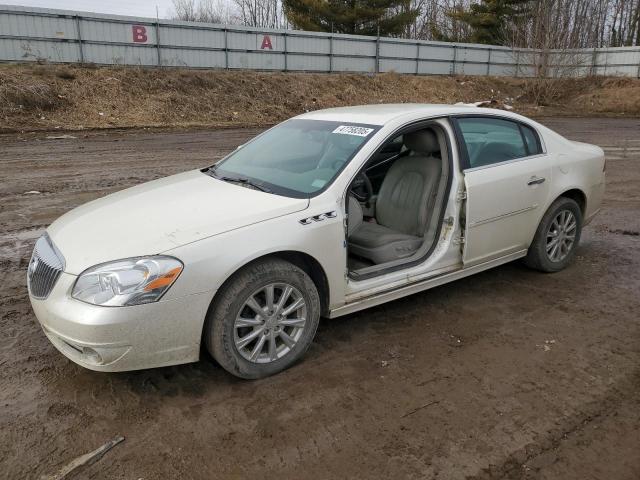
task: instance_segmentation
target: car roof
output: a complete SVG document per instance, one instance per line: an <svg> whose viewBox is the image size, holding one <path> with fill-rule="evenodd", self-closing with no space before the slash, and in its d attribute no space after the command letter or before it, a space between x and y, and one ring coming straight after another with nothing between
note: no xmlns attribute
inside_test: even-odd
<svg viewBox="0 0 640 480"><path fill-rule="evenodd" d="M473 105L461 104L457 105L437 104L423 104L406 103L402 104L379 104L333 108L314 111L303 114L295 118L319 120L341 121L377 125L383 125L402 116L411 117L432 117L456 114L482 114L499 115L512 118L523 118L518 115L507 111L477 107Z"/></svg>

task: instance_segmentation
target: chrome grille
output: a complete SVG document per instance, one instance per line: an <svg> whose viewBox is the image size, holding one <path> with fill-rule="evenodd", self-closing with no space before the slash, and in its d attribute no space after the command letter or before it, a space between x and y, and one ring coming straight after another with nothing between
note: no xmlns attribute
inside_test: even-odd
<svg viewBox="0 0 640 480"><path fill-rule="evenodd" d="M49 236L45 233L36 243L29 265L27 275L27 280L29 291L32 297L39 299L45 299L49 295L65 266L64 259L62 255L50 240Z"/></svg>

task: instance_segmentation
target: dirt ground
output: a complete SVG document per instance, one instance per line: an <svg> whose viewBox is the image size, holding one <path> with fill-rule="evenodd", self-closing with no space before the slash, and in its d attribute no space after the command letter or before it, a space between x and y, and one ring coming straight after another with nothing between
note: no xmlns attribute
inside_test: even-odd
<svg viewBox="0 0 640 480"><path fill-rule="evenodd" d="M65 359L44 337L28 304L24 273L34 240L58 215L86 201L144 181L211 163L258 130L225 130L170 133L150 132L74 133L75 139L46 139L47 133L0 136L0 262L4 279L0 288L0 478L40 478L120 434L127 439L92 465L72 476L77 479L201 479L267 477L289 478L542 479L640 479L640 119L545 119L541 121L571 138L603 145L607 155L608 187L603 211L585 231L575 264L553 276L537 273L515 263L347 317L322 321L316 340L302 363L273 378L251 382L235 380L205 355L199 363L130 373L108 374L87 371Z"/></svg>

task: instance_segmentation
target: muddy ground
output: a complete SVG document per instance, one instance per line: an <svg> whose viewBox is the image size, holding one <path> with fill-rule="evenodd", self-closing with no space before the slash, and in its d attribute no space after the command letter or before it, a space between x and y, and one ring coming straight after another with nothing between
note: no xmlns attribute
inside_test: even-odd
<svg viewBox="0 0 640 480"><path fill-rule="evenodd" d="M600 144L607 152L608 189L603 211L585 231L575 264L554 276L535 273L516 262L436 289L343 318L322 322L315 342L302 363L272 379L250 382L233 379L206 356L197 364L129 373L103 374L82 369L60 355L43 335L29 306L25 284L25 270L32 245L44 227L62 213L93 198L143 181L208 164L257 131L246 130L167 133L156 132L94 133L74 139L46 139L46 133L0 137L0 258L3 282L0 288L0 478L39 478L120 434L127 438L97 462L73 476L77 479L249 478L276 475L280 478L599 479L639 479L640 471L640 121L625 119L542 119L570 138Z"/></svg>

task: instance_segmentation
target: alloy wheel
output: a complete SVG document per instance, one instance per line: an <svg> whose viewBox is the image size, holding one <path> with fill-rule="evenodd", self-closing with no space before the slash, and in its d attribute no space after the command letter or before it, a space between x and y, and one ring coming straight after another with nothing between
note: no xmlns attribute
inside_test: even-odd
<svg viewBox="0 0 640 480"><path fill-rule="evenodd" d="M256 363L269 363L277 360L291 351L302 336L306 324L307 306L305 300L300 291L288 283L271 283L253 292L244 302L238 313L234 323L234 343L237 350L246 360Z"/></svg>
<svg viewBox="0 0 640 480"><path fill-rule="evenodd" d="M575 243L577 228L577 221L573 213L569 210L561 210L555 217L547 232L546 241L546 253L548 258L553 262L561 262L569 255Z"/></svg>

